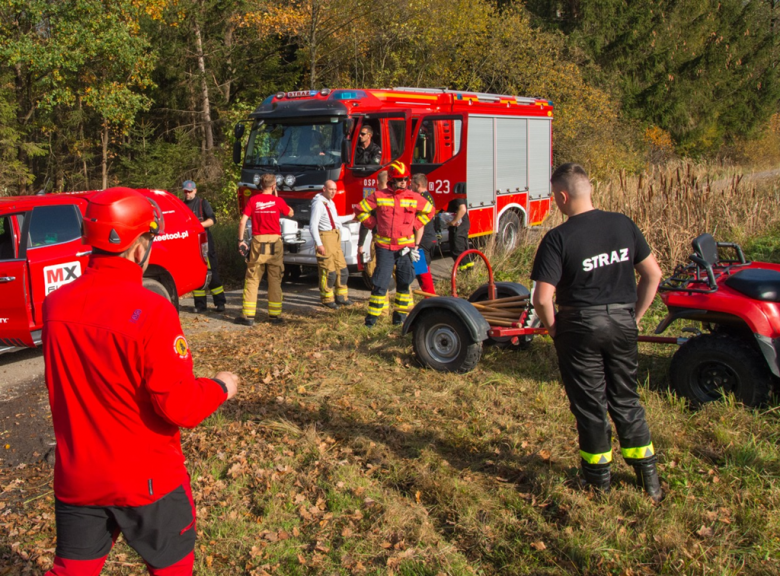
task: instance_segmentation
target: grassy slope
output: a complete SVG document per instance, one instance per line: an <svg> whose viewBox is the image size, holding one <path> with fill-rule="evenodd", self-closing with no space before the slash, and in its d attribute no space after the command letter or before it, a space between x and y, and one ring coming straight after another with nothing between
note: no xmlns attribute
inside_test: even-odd
<svg viewBox="0 0 780 576"><path fill-rule="evenodd" d="M415 574L780 574L780 477L778 407L753 412L728 401L692 413L666 389L666 373L673 347L640 345L641 392L660 459L660 471L668 498L654 507L633 484L633 472L617 457L615 490L601 499L579 489L576 470L578 459L574 421L558 379L554 350L548 338L537 338L527 352L515 352L486 348L478 368L466 375L439 374L416 366L409 340L386 323L370 332L361 327L364 309L359 308L298 318L282 327L259 326L248 331L189 334L198 373L207 376L222 368L238 371L244 380L239 396L194 431L183 432L199 513L197 574ZM52 562L54 528L49 467L34 467L2 474L0 557L13 564L8 573L39 573ZM142 574L145 570L133 552L119 543L105 574ZM502 279L526 278L534 243L505 263L494 261ZM745 244L750 257L774 259L780 248L772 233ZM649 331L664 313L657 302L644 326ZM463 288L473 287L480 281L472 278Z"/></svg>

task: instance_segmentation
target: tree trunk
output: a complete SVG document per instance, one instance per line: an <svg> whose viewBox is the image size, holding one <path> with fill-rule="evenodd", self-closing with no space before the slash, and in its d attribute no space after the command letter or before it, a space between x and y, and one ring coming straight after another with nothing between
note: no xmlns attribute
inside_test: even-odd
<svg viewBox="0 0 780 576"><path fill-rule="evenodd" d="M200 26L196 20L194 26L196 44L198 68L201 80L202 106L202 112L204 124L205 144L206 153L212 151L214 144L211 115L210 112L210 101L206 73Z"/></svg>
<svg viewBox="0 0 780 576"><path fill-rule="evenodd" d="M316 83L316 72L317 42L317 28L319 24L320 11L321 7L319 2L312 2L311 22L309 36L310 68L310 89L314 91Z"/></svg>
<svg viewBox="0 0 780 576"><path fill-rule="evenodd" d="M107 122L105 122L103 131L101 135L102 145L102 189L105 190L108 184L108 153L109 131L109 126Z"/></svg>

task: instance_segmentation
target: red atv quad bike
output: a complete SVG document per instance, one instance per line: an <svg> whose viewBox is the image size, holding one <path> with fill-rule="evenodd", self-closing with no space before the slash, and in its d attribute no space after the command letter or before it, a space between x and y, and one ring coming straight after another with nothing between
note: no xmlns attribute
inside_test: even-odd
<svg viewBox="0 0 780 576"><path fill-rule="evenodd" d="M696 407L731 393L746 406L757 406L766 402L780 375L777 352L780 345L780 265L760 262L747 262L740 245L716 242L710 234L704 234L692 240L693 252L688 265L679 265L671 276L660 284L659 293L669 312L655 330L656 335L664 332L674 321L682 319L700 321L703 329L682 344L671 359L670 378L673 389Z"/></svg>

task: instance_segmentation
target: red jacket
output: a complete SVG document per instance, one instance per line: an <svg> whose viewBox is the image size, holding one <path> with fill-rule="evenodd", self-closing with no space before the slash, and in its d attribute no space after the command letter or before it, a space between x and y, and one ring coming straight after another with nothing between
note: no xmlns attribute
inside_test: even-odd
<svg viewBox="0 0 780 576"><path fill-rule="evenodd" d="M175 308L163 298L142 287L142 270L138 265L121 257L93 256L84 274L75 281L60 288L45 299L43 309L43 348L46 378L57 445L53 492L61 501L75 505L140 506L156 501L188 480L181 449L179 427L194 427L215 410L226 398L226 391L218 381L194 377L192 359Z"/></svg>
<svg viewBox="0 0 780 576"><path fill-rule="evenodd" d="M363 200L359 205L362 212L356 217L366 228L375 229L373 236L377 245L394 251L414 246L414 231L426 225L430 220L434 206L419 194L407 189L386 189L376 191ZM375 210L375 216L370 213Z"/></svg>

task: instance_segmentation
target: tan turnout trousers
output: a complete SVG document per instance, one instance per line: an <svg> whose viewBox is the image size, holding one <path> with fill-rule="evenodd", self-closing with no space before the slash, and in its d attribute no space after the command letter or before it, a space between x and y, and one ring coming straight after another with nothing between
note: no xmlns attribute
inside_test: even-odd
<svg viewBox="0 0 780 576"><path fill-rule="evenodd" d="M282 303L283 299L281 285L284 268L283 259L283 243L279 235L262 234L253 236L250 249L250 257L247 263L247 269L243 294L243 315L248 318L254 318L256 314L258 289L263 277L267 272L268 286L268 313L270 317L280 317L282 310Z"/></svg>
<svg viewBox="0 0 780 576"><path fill-rule="evenodd" d="M324 303L334 302L337 297L341 302L348 298L348 289L346 282L348 275L346 271L347 265L341 247L341 236L339 230L319 231L325 253L324 257L317 252L318 275L321 300Z"/></svg>

